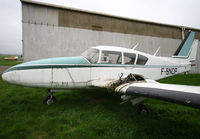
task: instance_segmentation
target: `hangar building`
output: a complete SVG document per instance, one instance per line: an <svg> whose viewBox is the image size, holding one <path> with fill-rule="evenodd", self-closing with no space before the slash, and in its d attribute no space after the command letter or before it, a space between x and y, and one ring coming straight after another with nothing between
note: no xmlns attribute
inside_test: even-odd
<svg viewBox="0 0 200 139"><path fill-rule="evenodd" d="M137 50L152 54L160 47L160 50L157 55L160 56L172 56L184 37L188 30L192 30L196 32L196 39L200 40L200 30L198 29L170 25L150 22L143 21L127 18L105 14L87 11L65 7L39 2L28 0L21 0L22 4L22 23L23 53L24 61L28 61L38 59L51 57L72 56L80 55L83 51L92 46L101 45L117 46L131 48L138 43ZM200 43L199 43L196 66L192 69L191 73L200 73Z"/></svg>

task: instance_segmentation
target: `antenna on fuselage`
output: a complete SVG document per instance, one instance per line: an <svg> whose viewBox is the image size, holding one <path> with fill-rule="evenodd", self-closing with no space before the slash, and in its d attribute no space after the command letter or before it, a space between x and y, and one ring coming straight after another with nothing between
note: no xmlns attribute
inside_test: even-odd
<svg viewBox="0 0 200 139"><path fill-rule="evenodd" d="M159 52L160 48L159 46L158 49L156 51L153 56L157 56L155 55Z"/></svg>
<svg viewBox="0 0 200 139"><path fill-rule="evenodd" d="M139 44L138 42L132 49L135 50Z"/></svg>

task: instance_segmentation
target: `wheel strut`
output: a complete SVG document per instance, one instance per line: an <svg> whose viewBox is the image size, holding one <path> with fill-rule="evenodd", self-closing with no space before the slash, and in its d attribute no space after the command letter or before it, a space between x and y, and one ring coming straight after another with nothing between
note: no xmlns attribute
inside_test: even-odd
<svg viewBox="0 0 200 139"><path fill-rule="evenodd" d="M54 104L52 103L56 103L56 99L54 95L53 97L53 92L49 91L51 90L49 88L47 91L47 96L44 98L43 103L49 105Z"/></svg>

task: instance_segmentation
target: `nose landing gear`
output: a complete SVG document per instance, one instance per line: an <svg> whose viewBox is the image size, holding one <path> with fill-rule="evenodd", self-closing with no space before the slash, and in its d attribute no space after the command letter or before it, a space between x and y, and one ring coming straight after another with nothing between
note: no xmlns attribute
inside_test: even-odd
<svg viewBox="0 0 200 139"><path fill-rule="evenodd" d="M44 104L50 105L54 103L56 103L56 99L54 95L53 97L53 94L50 90L49 88L47 91L48 96L45 97L43 101Z"/></svg>

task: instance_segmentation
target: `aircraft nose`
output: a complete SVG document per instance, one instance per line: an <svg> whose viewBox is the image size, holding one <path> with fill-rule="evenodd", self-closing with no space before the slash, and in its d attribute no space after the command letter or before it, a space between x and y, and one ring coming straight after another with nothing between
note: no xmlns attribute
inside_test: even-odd
<svg viewBox="0 0 200 139"><path fill-rule="evenodd" d="M3 72L2 77L3 81L7 81L6 82L15 84L16 82L16 77L15 79L16 76L15 71L9 71L11 68Z"/></svg>
<svg viewBox="0 0 200 139"><path fill-rule="evenodd" d="M7 74L4 72L2 75L2 77L3 81L9 82L7 81L9 80Z"/></svg>

